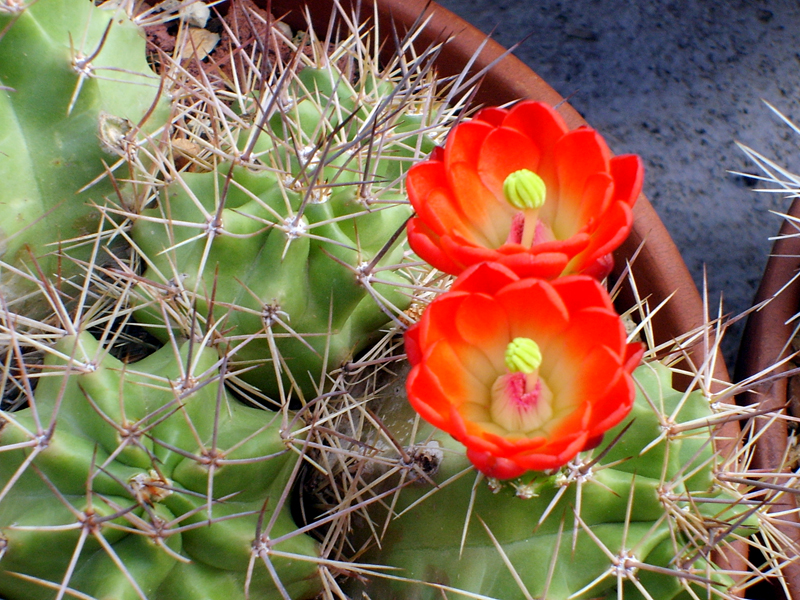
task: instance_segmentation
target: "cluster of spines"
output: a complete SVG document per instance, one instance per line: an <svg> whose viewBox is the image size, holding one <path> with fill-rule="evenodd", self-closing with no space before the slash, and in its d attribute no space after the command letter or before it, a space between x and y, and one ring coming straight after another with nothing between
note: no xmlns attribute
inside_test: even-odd
<svg viewBox="0 0 800 600"><path fill-rule="evenodd" d="M289 53L287 58L268 64L262 55L244 66L245 78L213 84L206 78L176 75L176 66L168 66L178 101L175 132L169 150L162 152L162 180L136 203L137 210L112 209L107 211L128 219L119 232L132 242L136 260L144 267L142 275L124 267L118 275L121 282L135 278L139 284L130 297L139 308L136 315L156 337L167 339L170 327L185 334L192 328L212 335L213 343L229 358L240 387L264 405L308 402L330 385L326 373L354 357L385 323L398 320L416 292L400 231L410 211L402 192L402 175L415 159L426 155L452 119L458 106L445 108L431 68L432 49L410 59L411 37L399 41L398 55L382 67L373 56L373 34L359 29L334 45L309 31L297 42L273 26L266 43ZM194 146L194 152L179 169L168 159L186 150L181 140ZM454 84L449 91L454 99L459 91Z"/></svg>
<svg viewBox="0 0 800 600"><path fill-rule="evenodd" d="M318 587L316 572L316 544L293 525L286 494L300 461L294 447L301 444L289 415L278 413L266 419L264 411L243 406L224 390L224 361L217 361L215 353L198 342L166 347L134 366L113 359L89 333L61 338L29 382L38 377L35 393L28 397L29 408L3 415L0 430L3 490L0 494L0 517L4 550L0 589L11 598L51 597L52 591L98 595L115 592L126 598L155 598L197 593L196 584L226 590L227 596L281 598L281 590L293 589L293 595L311 595ZM41 549L48 547L47 560L41 559Z"/></svg>

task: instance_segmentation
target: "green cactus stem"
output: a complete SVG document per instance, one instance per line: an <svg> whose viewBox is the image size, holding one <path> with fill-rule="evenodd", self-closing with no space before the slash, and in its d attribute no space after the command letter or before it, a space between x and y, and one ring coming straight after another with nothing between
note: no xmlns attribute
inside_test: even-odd
<svg viewBox="0 0 800 600"><path fill-rule="evenodd" d="M229 356L232 369L241 369L240 377L278 405L293 397L308 401L327 387L326 372L339 367L381 334L380 329L409 305L414 281L404 270L405 240L394 241L412 211L402 193L402 176L412 163L435 147L422 116L410 112L415 105L399 98L401 87L367 79L358 90L330 63L325 68L304 67L277 95L289 97L283 109L264 113L264 126L241 130L238 144L244 154L235 161L218 163L214 173L185 172L163 190L156 207L146 208L135 220L131 236L146 268L143 283L138 288L138 321L151 325L153 334L166 340L169 328L185 331L193 325L190 314L204 315L203 332L217 328L219 351Z"/></svg>
<svg viewBox="0 0 800 600"><path fill-rule="evenodd" d="M450 437L423 424L414 425L413 415L396 407L394 396L373 407L400 444L416 438L405 450L407 473L362 496L372 532L380 541L361 540L369 549L358 557L366 565L378 564L397 569L386 573L373 572L352 586L373 599L428 598L461 597L460 592L505 600L545 597L554 600L626 597L671 600L722 593L734 580L709 560L709 546L719 548L735 538L752 532L746 506L739 505L738 494L713 479L718 457L714 454L708 422L713 413L701 392L686 394L671 389L671 371L659 363L646 363L635 372L640 391L629 419L606 435L605 444L554 473L530 473L506 485L482 479L466 460L463 447ZM378 503L371 499L399 484L396 493ZM371 477L380 480L379 460ZM713 536L724 530L720 540Z"/></svg>
<svg viewBox="0 0 800 600"><path fill-rule="evenodd" d="M297 465L297 454L291 450L297 441L287 413L275 413L248 407L227 395L215 351L195 345L167 346L132 366L110 357L90 334L63 338L48 355L30 407L13 413L0 413L0 528L0 597L10 600L55 598L56 590L72 590L97 598L165 600L175 598L276 599L313 597L319 590L317 542L296 530L285 494Z"/></svg>
<svg viewBox="0 0 800 600"><path fill-rule="evenodd" d="M148 67L145 57L145 42L139 29L116 4L99 7L86 0L41 0L28 3L3 3L0 11L0 179L3 183L0 200L0 291L8 303L36 290L37 268L46 277L68 278L81 273L79 262L87 260L91 252L91 240L103 227L100 207L111 197L118 203L117 190L106 174L123 157L139 165L137 139L142 137L139 126L151 133L166 122L166 104L157 103L159 80ZM26 315L41 318L43 308L28 304ZM121 178L131 176L127 168Z"/></svg>

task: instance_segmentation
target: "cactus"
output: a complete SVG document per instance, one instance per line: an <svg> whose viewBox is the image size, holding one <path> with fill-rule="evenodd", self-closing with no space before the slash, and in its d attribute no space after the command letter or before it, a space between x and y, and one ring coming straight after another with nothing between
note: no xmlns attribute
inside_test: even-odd
<svg viewBox="0 0 800 600"><path fill-rule="evenodd" d="M729 522L719 544L723 546L752 532L745 507L737 504L735 492L714 484L713 475L717 467L707 423L713 414L701 392L686 394L671 389L671 371L657 362L640 366L635 375L641 391L627 423L609 432L604 446L583 455L555 473L531 473L505 485L473 476L459 443L421 425L413 438L398 440L410 455L427 458L424 475L398 493L389 518L383 504L373 504L369 514L379 530L385 525L379 544L361 558L366 563L399 567L400 581L373 576L366 587L372 598L439 598L438 586L506 600L533 596L555 599L613 597L624 584L626 598L647 597L657 600L670 600L694 585L693 577L700 577L700 584L724 589L733 579L708 561L706 540L713 528ZM393 422L408 420L410 415L401 413L384 419L383 424L394 431ZM674 424L672 430L664 432L666 422Z"/></svg>
<svg viewBox="0 0 800 600"><path fill-rule="evenodd" d="M174 55L158 54L165 92L172 101L170 127L139 156L120 145L122 170L136 185L123 189L98 166L97 122L128 127L125 120L101 117L101 111L139 123L155 96L154 86L122 86L142 92L139 100L98 77L84 79L62 67L60 89L72 92L82 83L71 111L60 93L67 125L54 128L63 136L90 97L88 90L110 87L118 107L140 102L137 113L91 105L77 139L89 149L63 181L82 192L75 222L57 211L12 238L52 229L57 237L27 237L41 268L22 267L15 275L37 289L55 315L41 323L25 314L0 313L0 339L8 348L2 380L16 391L20 410L0 412L0 596L7 600L65 597L162 599L218 597L304 599L468 597L475 598L639 598L674 600L730 595L758 578L725 566L751 545L763 551L770 571L787 560L765 507L773 497L736 472L749 461L750 429L730 454L717 451L718 424L743 418L747 410L721 406L705 371L694 373L697 392L673 391L670 372L655 356L673 360L697 339L679 340L675 349L654 348L636 375L640 389L633 415L599 445L556 473L530 473L504 486L475 474L458 443L419 421L406 404L401 332L450 279L420 263L408 251L401 227L410 214L401 181L407 168L441 142L460 108L467 76L438 83L430 63L437 49L411 50L412 30L380 65L373 38L337 4L330 32L343 31L336 45L309 32L287 33L245 0L235 0L228 12L230 55L218 63L194 51L189 21L180 21ZM78 0L41 0L22 12L27 19L39 6L73 8L83 50L98 47L110 13ZM134 319L164 346L142 359L112 357L128 340ZM166 23L180 8L163 3L134 19L141 23ZM115 20L94 65L118 42L115 31L137 31ZM146 73L139 39L130 44L131 71ZM61 274L77 274L65 299L51 260L61 259ZM50 257L44 243L74 239L67 252ZM6 96L13 97L41 81L24 76ZM0 42L0 48L24 35L16 21ZM246 36L236 28L259 22L268 33ZM241 397L278 410L263 411L239 402ZM30 136L46 150L51 142L30 129ZM640 330L651 325L644 307ZM3 280L2 301L13 299Z"/></svg>
<svg viewBox="0 0 800 600"><path fill-rule="evenodd" d="M3 182L0 228L0 259L5 263L0 274L0 286L7 303L20 299L37 289L38 272L49 278L71 278L81 273L80 263L89 259L93 237L108 227L96 207L106 204L105 198L120 193L107 172L129 161L134 165L143 166L137 155L137 138L145 131L152 133L165 122L166 104L157 102L159 81L147 64L140 30L118 6L95 7L90 1L44 0L30 3L3 3L0 9L0 117L4 127L0 141L0 178ZM30 302L24 310L28 316L43 317L45 307ZM118 171L117 177L126 178L131 174L128 168Z"/></svg>
<svg viewBox="0 0 800 600"><path fill-rule="evenodd" d="M215 351L185 342L179 347L167 346L134 365L125 365L108 354L91 334L85 333L62 338L47 356L30 407L13 413L0 413L0 482L0 543L3 547L0 593L7 600L49 598L58 590L74 590L100 598L158 598L197 597L200 589L233 598L253 598L312 597L320 588L316 570L317 544L296 530L284 492L292 480L298 455L289 449L302 441L287 416L251 408L232 398L225 390Z"/></svg>
<svg viewBox="0 0 800 600"><path fill-rule="evenodd" d="M228 355L233 369L241 369L241 378L278 406L292 398L308 401L327 388L326 372L339 367L376 338L381 328L410 304L412 279L403 269L406 239L395 240L412 211L402 191L402 177L410 165L435 147L430 132L442 131L448 115L422 117L420 106L431 101L432 87L423 62L404 72L391 65L383 69L362 53L369 41L357 41L350 57L342 50L331 58L324 55L300 69L291 64L276 73L261 97L243 96L242 109L251 125L228 117L229 145L221 144L205 162L211 169L195 164L192 172L176 173L172 182L161 190L157 203L130 217L134 222L130 236L146 268L137 291L137 319L163 340L169 335L165 326L185 332L192 325L188 316L194 309L207 320L200 324L203 332L214 330L220 352ZM349 81L356 61L361 75L356 82Z"/></svg>
<svg viewBox="0 0 800 600"><path fill-rule="evenodd" d="M752 411L724 403L736 388L721 388L704 369L695 373L689 392L672 388L673 364L696 334L678 342L674 353L656 361L652 352L634 374L638 391L633 411L623 423L607 433L602 444L554 472L533 472L506 482L488 479L472 467L461 444L421 420L407 405L404 381L408 371L398 338L388 335L337 381L340 401L314 410L314 415L334 429L313 431L319 450L310 454L315 464L327 465L325 473L310 469L303 484L308 519L324 525L323 556L353 561L352 571L359 575L342 585L347 597L393 599L456 597L510 600L526 598L644 598L657 600L711 597L729 598L793 560L768 505L788 487L763 488L757 474L742 474L740 464L748 464L754 450L755 418L747 424L738 441L720 427L746 417ZM640 327L651 341L649 316ZM429 294L434 286L429 279L420 282ZM750 549L751 573L743 569ZM339 515L332 523L321 516Z"/></svg>
<svg viewBox="0 0 800 600"><path fill-rule="evenodd" d="M0 596L5 600L70 596L150 599L226 595L232 598L311 598L326 585L320 546L292 522L293 483L305 454L303 422L288 410L288 398L323 387L326 367L351 357L410 301L411 278L395 273L406 260L403 241L394 247L391 239L411 212L402 196L402 175L412 160L433 149L432 135L452 117L444 109L428 119L414 113L433 98L427 55L413 66L392 62L384 73L373 63L358 62L372 46L357 35L343 51L357 48L345 78L324 53L316 58L324 66L301 69L278 94L294 97L296 111L267 110L274 88L236 89L233 103L226 88L212 90L212 102L197 109L197 96L186 92L194 80L177 62L162 58L164 69L175 69L169 94L175 98L174 139L154 139L147 164L118 147L136 188L104 203L102 182L88 188L95 205L85 205L91 227L59 217L58 238L87 248L57 256L75 276L65 298L45 261L27 278L53 313L44 323L25 314L4 314L2 338L8 349L2 381L16 392L15 411L0 412ZM125 340L133 311L145 323L159 321L152 329L166 345L138 362L121 361L110 354ZM247 407L231 396L228 383L243 377L253 359L269 365L254 380L283 405L278 413ZM224 232L212 247L172 247L190 227L175 227L218 210ZM214 125L230 119L229 136L191 155L188 166L179 166L179 139L208 140L200 112L219 109ZM292 365L293 339L264 336L264 303L274 310L275 322L298 328L303 355ZM259 284L250 264L265 268L265 298L255 303L256 325L246 323L253 309L238 286ZM178 302L151 292L174 275ZM68 118L80 113L84 95L97 81L86 79ZM274 391L284 383L262 352L273 353L291 389ZM76 22L90 23L96 9L87 3L76 13ZM290 245L280 229L291 221L301 230ZM133 253L119 252L110 244L133 240ZM91 170L92 156L75 156L82 172ZM350 81L353 66L367 74L354 88ZM167 229L169 248L151 238ZM208 260L219 261L219 275L205 269ZM126 121L104 117L104 123L126 126ZM231 330L238 317L249 330ZM254 336L253 351L241 341ZM304 370L315 374L299 385ZM181 274L195 274L188 287ZM304 308L308 291L315 306ZM110 249L114 263L101 262ZM295 285L307 276L307 288Z"/></svg>

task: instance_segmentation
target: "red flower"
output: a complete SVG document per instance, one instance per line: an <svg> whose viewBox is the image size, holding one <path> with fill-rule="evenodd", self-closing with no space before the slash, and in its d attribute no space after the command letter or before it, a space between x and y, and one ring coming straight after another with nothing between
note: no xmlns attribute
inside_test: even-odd
<svg viewBox="0 0 800 600"><path fill-rule="evenodd" d="M484 475L504 479L516 477L527 471L559 468L581 452L599 443L604 432L619 423L630 411L635 396L631 373L638 364L643 351L640 344L627 344L625 330L604 287L595 279L582 275L568 276L551 281L521 277L498 263L482 263L465 271L447 292L431 303L420 320L405 333L406 349L412 368L407 381L408 398L415 410L427 421L450 434L467 447L467 456Z"/></svg>
<svg viewBox="0 0 800 600"><path fill-rule="evenodd" d="M625 240L632 226L632 207L642 188L643 164L635 154L613 157L599 134L586 126L570 131L556 110L540 102L524 101L507 110L492 107L479 112L473 120L459 124L450 132L444 150L437 149L428 160L414 166L407 175L407 191L417 216L408 223L408 237L411 247L421 258L437 268L456 276L468 266L490 260L506 265L522 276L551 278L562 274L585 273L600 278L609 273L612 263L609 254ZM544 204L531 210L511 203L503 189L509 175L519 171L531 174L544 184Z"/></svg>

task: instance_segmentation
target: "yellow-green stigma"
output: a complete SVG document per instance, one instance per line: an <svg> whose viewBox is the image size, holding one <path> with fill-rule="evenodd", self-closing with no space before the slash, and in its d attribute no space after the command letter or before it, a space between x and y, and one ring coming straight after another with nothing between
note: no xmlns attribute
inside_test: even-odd
<svg viewBox="0 0 800 600"><path fill-rule="evenodd" d="M533 209L541 208L544 204L546 197L546 186L542 178L532 171L526 169L522 169L509 174L506 178L503 184L503 192L506 199L512 206L520 210Z"/></svg>
<svg viewBox="0 0 800 600"><path fill-rule="evenodd" d="M505 364L511 373L520 372L526 374L534 373L539 367L542 361L542 356L538 344L534 341L528 338L517 337L508 344L505 353Z"/></svg>
<svg viewBox="0 0 800 600"><path fill-rule="evenodd" d="M491 418L494 423L510 432L514 432L526 435L540 427L551 418L553 410L552 406L553 396L547 384L539 376L538 370L542 362L542 356L538 344L529 338L517 337L507 345L505 353L505 363L509 372L499 375L494 382L491 389L491 403L489 407Z"/></svg>

